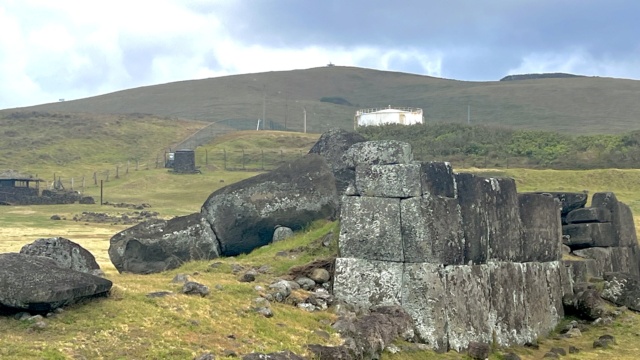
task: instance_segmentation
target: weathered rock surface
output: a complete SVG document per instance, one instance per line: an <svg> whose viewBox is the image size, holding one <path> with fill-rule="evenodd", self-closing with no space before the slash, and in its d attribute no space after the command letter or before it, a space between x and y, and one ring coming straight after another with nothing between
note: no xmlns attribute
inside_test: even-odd
<svg viewBox="0 0 640 360"><path fill-rule="evenodd" d="M638 247L609 247L607 248L589 248L573 251L574 254L585 259L593 259L595 262L600 274L607 272L621 272L628 273L635 276L640 276L640 253Z"/></svg>
<svg viewBox="0 0 640 360"><path fill-rule="evenodd" d="M450 163L446 162L423 162L421 165L421 182L422 190L424 195L429 194L435 196L440 196L454 198L457 196L457 187L452 167Z"/></svg>
<svg viewBox="0 0 640 360"><path fill-rule="evenodd" d="M569 224L587 223L598 222L611 222L612 218L610 210L600 207L590 207L586 208L581 208L574 210L567 214L566 221Z"/></svg>
<svg viewBox="0 0 640 360"><path fill-rule="evenodd" d="M404 262L415 263L423 262L448 265L463 265L465 261L464 255L465 241L460 207L456 199L431 195L427 193L424 197L415 197L401 200L401 236L404 248Z"/></svg>
<svg viewBox="0 0 640 360"><path fill-rule="evenodd" d="M516 261L522 257L522 227L520 219L518 200L514 179L502 178L486 178L467 173L458 173L456 177L456 181L465 237L465 263L484 264L487 260L508 261Z"/></svg>
<svg viewBox="0 0 640 360"><path fill-rule="evenodd" d="M607 209L611 212L613 228L614 228L615 236L614 246L629 246L638 247L638 242L632 213L628 205L618 201L614 193L608 192L594 194L592 200L592 207L599 207Z"/></svg>
<svg viewBox="0 0 640 360"><path fill-rule="evenodd" d="M581 260L563 260L563 263L570 269L572 280L573 278L574 283L589 282L590 278L595 277L601 277L603 273L596 260L589 258L585 258Z"/></svg>
<svg viewBox="0 0 640 360"><path fill-rule="evenodd" d="M218 257L220 253L219 245L215 235L208 224L199 212L186 216L178 217L168 220L155 219L142 223L116 234L110 239L109 256L116 269L120 272L127 272L143 274L154 273L176 268L188 261L210 259Z"/></svg>
<svg viewBox="0 0 640 360"><path fill-rule="evenodd" d="M202 208L202 214L211 225L220 243L221 255L232 256L247 252L271 242L274 226L279 225L288 227L295 231L315 220L322 219L334 219L339 206L334 177L330 167L320 155L310 154L291 163L284 165L273 171L250 178L217 190L207 199Z"/></svg>
<svg viewBox="0 0 640 360"><path fill-rule="evenodd" d="M52 259L57 263L59 267L66 268L87 273L91 273L100 269L100 267L91 253L78 244L62 237L55 237L51 238L42 238L37 240L30 244L24 245L20 251L21 254L36 256L43 256Z"/></svg>
<svg viewBox="0 0 640 360"><path fill-rule="evenodd" d="M422 191L420 181L420 174L421 168L420 164L395 164L393 165L364 165L356 167L356 178L355 182L358 195L364 196L397 198L407 198L421 195Z"/></svg>
<svg viewBox="0 0 640 360"><path fill-rule="evenodd" d="M347 151L344 156L345 163L352 168L364 165L381 165L408 164L413 162L413 156L410 144L405 142L394 140L380 140L378 141L369 141L353 144Z"/></svg>
<svg viewBox="0 0 640 360"><path fill-rule="evenodd" d="M562 253L562 230L560 216L560 205L556 198L542 194L527 193L518 195L519 210L523 233L523 248L521 261L525 262L534 261L543 262L560 260Z"/></svg>
<svg viewBox="0 0 640 360"><path fill-rule="evenodd" d="M561 214L562 224L565 225L566 223L566 216L572 211L580 208L584 208L588 199L588 194L586 193L555 192L545 192L539 194L548 194L556 198L560 201L561 205Z"/></svg>
<svg viewBox="0 0 640 360"><path fill-rule="evenodd" d="M401 305L401 290L404 265L401 263L368 260L352 258L337 258L335 264L335 270L333 288L335 297L352 306L362 309L367 309L375 305Z"/></svg>
<svg viewBox="0 0 640 360"><path fill-rule="evenodd" d="M71 304L87 298L106 296L111 288L112 282L106 279L66 268L59 267L55 261L48 258L15 253L0 254L0 308L4 307L16 309L23 309L31 312L44 313L49 312L57 308Z"/></svg>
<svg viewBox="0 0 640 360"><path fill-rule="evenodd" d="M606 273L604 276L605 283L601 294L602 298L612 302L617 305L626 307L635 311L640 311L640 281L637 277L622 273Z"/></svg>
<svg viewBox="0 0 640 360"><path fill-rule="evenodd" d="M563 235L568 235L563 239L563 243L568 246L573 250L578 249L594 247L607 247L614 246L616 241L613 227L611 223L579 223L575 224L564 225L562 228Z"/></svg>
<svg viewBox="0 0 640 360"><path fill-rule="evenodd" d="M293 230L287 227L279 226L278 225L274 231L272 239L272 242L278 242L293 236Z"/></svg>
<svg viewBox="0 0 640 360"><path fill-rule="evenodd" d="M353 145L357 143L367 141L364 137L358 133L346 131L342 129L331 129L323 134L310 150L308 154L317 154L323 157L330 166L335 178L336 188L339 194L343 194L345 190L350 184L354 184L355 180L355 167L347 164L344 157L346 151Z"/></svg>
<svg viewBox="0 0 640 360"><path fill-rule="evenodd" d="M343 198L341 214L341 224L339 239L340 256L373 260L381 260L399 262L404 262L404 255L401 232L400 199L371 197L352 197L348 196Z"/></svg>

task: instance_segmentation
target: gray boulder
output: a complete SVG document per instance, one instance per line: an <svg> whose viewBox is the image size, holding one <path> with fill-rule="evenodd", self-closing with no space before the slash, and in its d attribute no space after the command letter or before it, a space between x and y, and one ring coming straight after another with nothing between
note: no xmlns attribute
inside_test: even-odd
<svg viewBox="0 0 640 360"><path fill-rule="evenodd" d="M277 226L273 233L272 242L277 242L289 238L293 236L293 230L287 227L279 226Z"/></svg>
<svg viewBox="0 0 640 360"><path fill-rule="evenodd" d="M342 194L349 185L354 183L355 179L355 171L354 167L347 164L343 156L348 149L354 144L366 141L364 137L357 133L348 131L341 129L331 129L321 135L319 139L310 150L308 154L317 154L323 157L330 166L335 178L336 186L338 193Z"/></svg>
<svg viewBox="0 0 640 360"><path fill-rule="evenodd" d="M608 210L611 212L612 222L615 234L615 239L614 246L630 246L637 247L638 243L634 221L632 212L626 204L618 201L614 193L611 192L595 193L592 199L592 207L600 207Z"/></svg>
<svg viewBox="0 0 640 360"><path fill-rule="evenodd" d="M30 244L24 245L20 251L21 254L36 256L42 256L50 258L56 262L59 267L66 268L87 273L92 273L100 269L100 267L91 253L78 244L62 237L54 237L52 238L40 238Z"/></svg>
<svg viewBox="0 0 640 360"><path fill-rule="evenodd" d="M212 259L220 256L219 245L215 235L208 224L199 212L187 216L177 217L169 220L155 219L144 222L118 233L111 238L108 252L111 261L119 272L128 272L142 274L155 273L176 268L188 261Z"/></svg>
<svg viewBox="0 0 640 360"><path fill-rule="evenodd" d="M59 267L56 261L49 258L15 253L0 254L0 308L22 309L31 312L46 313L60 307L75 303L81 300L101 296L106 296L111 288L112 282L106 279L70 269Z"/></svg>
<svg viewBox="0 0 640 360"><path fill-rule="evenodd" d="M640 311L640 281L635 277L628 274L615 272L611 273L606 273L604 276L605 283L601 295L604 299L612 302L617 305L626 307L635 311Z"/></svg>
<svg viewBox="0 0 640 360"><path fill-rule="evenodd" d="M210 195L203 205L201 212L211 226L219 241L222 255L231 256L249 252L272 241L273 230L276 225L284 226L296 231L313 221L321 219L334 219L339 206L334 175L326 161L320 155L310 154L293 162L284 165L270 172L247 179L220 189Z"/></svg>

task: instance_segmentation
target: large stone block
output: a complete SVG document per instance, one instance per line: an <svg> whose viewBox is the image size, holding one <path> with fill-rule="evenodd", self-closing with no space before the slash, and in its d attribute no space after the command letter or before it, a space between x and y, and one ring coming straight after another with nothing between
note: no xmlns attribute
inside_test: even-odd
<svg viewBox="0 0 640 360"><path fill-rule="evenodd" d="M564 265L569 269L570 275L572 279L574 284L579 283L585 282L589 282L590 278L595 277L602 277L603 273L596 260L588 258L582 258L584 259L576 260L573 259L569 260L563 260Z"/></svg>
<svg viewBox="0 0 640 360"><path fill-rule="evenodd" d="M525 335L532 339L534 339L547 334L554 329L562 315L561 311L558 310L558 305L562 305L557 303L557 299L562 297L561 292L562 290L560 286L554 287L550 287L548 281L549 263L544 263L530 262L528 263L523 263L524 286L527 329ZM559 275L556 273L559 282Z"/></svg>
<svg viewBox="0 0 640 360"><path fill-rule="evenodd" d="M535 261L539 262L556 261L560 259L562 255L562 230L560 214L560 205L558 200L554 197L542 194L524 193L526 194L518 194L519 212L523 230L523 248L522 261L525 262Z"/></svg>
<svg viewBox="0 0 640 360"><path fill-rule="evenodd" d="M461 266L448 266L443 271L445 282L447 310L447 335L449 343L449 348L459 352L467 348L470 342L476 342L491 343L494 326L491 317L491 291L489 267L485 265Z"/></svg>
<svg viewBox="0 0 640 360"><path fill-rule="evenodd" d="M614 246L616 239L614 229L611 223L579 223L577 224L571 224L562 226L562 231L565 236L562 242L573 250L594 247L607 247Z"/></svg>
<svg viewBox="0 0 640 360"><path fill-rule="evenodd" d="M504 261L515 261L522 258L522 231L515 180L506 178L485 178L466 173L460 173L455 175L458 192L458 199L461 209L465 239L465 263L471 262L475 264L485 263L489 260Z"/></svg>
<svg viewBox="0 0 640 360"><path fill-rule="evenodd" d="M494 321L493 326L494 328L495 340L499 346L504 347L515 344L523 344L531 340L527 331L526 304L523 290L524 286L523 267L522 263L514 263L501 262L487 264L490 271L491 297L491 317Z"/></svg>
<svg viewBox="0 0 640 360"><path fill-rule="evenodd" d="M572 211L579 208L584 208L588 199L588 194L586 193L555 192L542 192L539 194L548 194L556 198L560 201L561 205L561 216L563 223L563 225L566 224L566 216Z"/></svg>
<svg viewBox="0 0 640 360"><path fill-rule="evenodd" d="M636 277L640 277L640 253L637 247L610 247L611 257L612 271L615 272L626 273Z"/></svg>
<svg viewBox="0 0 640 360"><path fill-rule="evenodd" d="M412 198L401 200L402 239L404 244L404 254L405 262L414 263L422 262L449 265L459 265L464 264L464 250L465 242L459 205L456 199L444 197L426 195L422 197Z"/></svg>
<svg viewBox="0 0 640 360"><path fill-rule="evenodd" d="M455 198L457 193L455 178L451 164L447 162L423 162L421 165L421 181L423 194L430 194L436 196L441 196Z"/></svg>
<svg viewBox="0 0 640 360"><path fill-rule="evenodd" d="M403 198L421 196L422 193L420 181L420 164L416 164L374 165L361 165L356 168L356 179L355 181L357 193L362 196L380 197Z"/></svg>
<svg viewBox="0 0 640 360"><path fill-rule="evenodd" d="M398 262L404 262L404 254L401 233L400 199L348 196L344 196L342 204L339 243L340 257L349 257L373 260L380 260Z"/></svg>
<svg viewBox="0 0 640 360"><path fill-rule="evenodd" d="M402 288L403 282L404 264L384 261L374 261L352 258L336 258L333 285L333 292L336 299L354 307L361 309L367 309L374 305L400 305L402 300Z"/></svg>
<svg viewBox="0 0 640 360"><path fill-rule="evenodd" d="M604 192L602 193L594 193L592 200L592 207L601 207L607 209L611 212L613 228L615 232L616 240L613 246L638 246L637 238L632 211L630 209L626 204L618 201L614 193L610 192Z"/></svg>
<svg viewBox="0 0 640 360"><path fill-rule="evenodd" d="M423 263L418 264L406 264L403 278L402 291L402 305L413 318L419 339L436 351L448 351L446 308L449 302L446 296L445 285L441 273L442 265Z"/></svg>
<svg viewBox="0 0 640 360"><path fill-rule="evenodd" d="M589 248L578 250L573 251L573 254L580 257L588 259L593 259L596 263L598 268L602 274L606 272L612 272L613 268L611 254L611 248L602 248L596 247L594 248Z"/></svg>
<svg viewBox="0 0 640 360"><path fill-rule="evenodd" d="M611 222L612 218L611 213L612 212L607 209L600 207L590 207L586 208L582 208L576 209L567 214L566 221L569 224L585 223L598 222Z"/></svg>
<svg viewBox="0 0 640 360"><path fill-rule="evenodd" d="M377 141L371 141L361 142L354 144L345 152L343 160L348 167L355 168L361 165L378 165L407 164L413 162L413 155L410 144L405 142L394 140L379 140Z"/></svg>

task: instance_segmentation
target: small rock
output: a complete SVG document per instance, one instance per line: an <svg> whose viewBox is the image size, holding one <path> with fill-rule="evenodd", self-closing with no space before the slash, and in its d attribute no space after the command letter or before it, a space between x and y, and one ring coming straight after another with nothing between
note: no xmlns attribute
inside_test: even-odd
<svg viewBox="0 0 640 360"><path fill-rule="evenodd" d="M608 348L610 344L611 345L615 344L616 342L614 337L610 335L606 334L608 335L603 335L596 339L593 344L593 348Z"/></svg>
<svg viewBox="0 0 640 360"><path fill-rule="evenodd" d="M316 286L316 282L311 279L307 277L299 277L294 281L299 284L302 289L307 290L311 290Z"/></svg>
<svg viewBox="0 0 640 360"><path fill-rule="evenodd" d="M293 230L287 227L279 226L274 230L272 241L273 243L289 238L293 236Z"/></svg>
<svg viewBox="0 0 640 360"><path fill-rule="evenodd" d="M209 294L210 291L208 287L202 284L196 282L190 281L184 284L182 289L181 292L185 294L192 295L199 295L203 297Z"/></svg>
<svg viewBox="0 0 640 360"><path fill-rule="evenodd" d="M513 353L506 353L508 354L504 354L502 358L504 360L521 360L521 359L517 354Z"/></svg>
<svg viewBox="0 0 640 360"><path fill-rule="evenodd" d="M559 359L560 357L559 355L553 352L547 352L543 357L543 359Z"/></svg>
<svg viewBox="0 0 640 360"><path fill-rule="evenodd" d="M308 303L301 303L297 304L298 309L299 308L306 311L311 312L315 311L316 308L315 305Z"/></svg>
<svg viewBox="0 0 640 360"><path fill-rule="evenodd" d="M309 277L311 279L316 282L316 283L321 284L328 282L330 279L330 275L328 271L323 268L318 268L314 269Z"/></svg>
<svg viewBox="0 0 640 360"><path fill-rule="evenodd" d="M528 342L524 344L524 346L531 349L538 350L539 348L539 344L535 340L532 342Z"/></svg>
<svg viewBox="0 0 640 360"><path fill-rule="evenodd" d="M256 279L254 274L247 272L240 276L240 277L238 280L238 281L243 282L252 282Z"/></svg>
<svg viewBox="0 0 640 360"><path fill-rule="evenodd" d="M238 354L233 350L228 349L223 351L223 356L226 357L238 357Z"/></svg>
<svg viewBox="0 0 640 360"><path fill-rule="evenodd" d="M217 290L221 290L220 291L224 289L224 287L222 285L218 284L217 284L213 287Z"/></svg>
<svg viewBox="0 0 640 360"><path fill-rule="evenodd" d="M224 264L221 262L215 262L211 264L208 266L211 268L218 268Z"/></svg>
<svg viewBox="0 0 640 360"><path fill-rule="evenodd" d="M244 270L244 267L238 264L232 264L231 267L232 273L236 274Z"/></svg>
<svg viewBox="0 0 640 360"><path fill-rule="evenodd" d="M580 349L574 346L569 346L569 349L568 350L570 354L575 354L580 352Z"/></svg>
<svg viewBox="0 0 640 360"><path fill-rule="evenodd" d="M388 353L395 354L401 352L401 349L396 346L393 344L389 344L385 349L385 351L390 352Z"/></svg>
<svg viewBox="0 0 640 360"><path fill-rule="evenodd" d="M550 349L550 352L552 352L562 356L565 356L567 353L565 349L560 347L555 347Z"/></svg>
<svg viewBox="0 0 640 360"><path fill-rule="evenodd" d="M55 221L61 220L61 217L59 215L55 214L51 216L50 219L53 220L57 220Z"/></svg>
<svg viewBox="0 0 640 360"><path fill-rule="evenodd" d="M171 282L172 283L185 283L192 280L188 274L184 274L180 273L180 274L175 275Z"/></svg>
<svg viewBox="0 0 640 360"><path fill-rule="evenodd" d="M316 330L312 333L317 336L325 340L329 340L331 336L330 335L328 332L321 330Z"/></svg>
<svg viewBox="0 0 640 360"><path fill-rule="evenodd" d="M470 342L468 346L468 350L467 350L469 357L475 360L483 360L487 359L491 350L489 344L476 342Z"/></svg>
<svg viewBox="0 0 640 360"><path fill-rule="evenodd" d="M41 321L45 318L41 315L35 315L25 319L32 322L36 322Z"/></svg>
<svg viewBox="0 0 640 360"><path fill-rule="evenodd" d="M158 292L153 292L146 294L146 297L151 298L157 298L169 296L174 294L170 291L156 291Z"/></svg>
<svg viewBox="0 0 640 360"><path fill-rule="evenodd" d="M573 328L571 329L564 335L568 338L574 338L581 337L582 335L581 331L577 328Z"/></svg>
<svg viewBox="0 0 640 360"><path fill-rule="evenodd" d="M265 290L264 287L260 286L261 285L256 285L254 288L255 291L260 292L264 291Z"/></svg>
<svg viewBox="0 0 640 360"><path fill-rule="evenodd" d="M261 308L256 308L255 311L260 314L267 318L269 318L273 317L273 313L271 309L266 307L259 307Z"/></svg>
<svg viewBox="0 0 640 360"><path fill-rule="evenodd" d="M27 312L20 312L14 315L14 319L22 321L28 320L32 315Z"/></svg>
<svg viewBox="0 0 640 360"><path fill-rule="evenodd" d="M267 265L263 265L259 267L256 271L261 274L266 274L270 272L271 270L269 266Z"/></svg>
<svg viewBox="0 0 640 360"><path fill-rule="evenodd" d="M35 321L31 326L32 329L45 329L43 328L47 327L47 323L43 321Z"/></svg>
<svg viewBox="0 0 640 360"><path fill-rule="evenodd" d="M205 353L193 359L196 360L215 360L215 356L212 353L208 352L209 353Z"/></svg>

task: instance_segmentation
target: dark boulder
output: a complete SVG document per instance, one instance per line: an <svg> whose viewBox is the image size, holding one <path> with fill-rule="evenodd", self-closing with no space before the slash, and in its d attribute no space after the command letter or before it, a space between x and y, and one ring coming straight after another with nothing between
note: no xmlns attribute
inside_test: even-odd
<svg viewBox="0 0 640 360"><path fill-rule="evenodd" d="M447 162L423 162L421 165L421 185L423 194L430 194L436 196L440 196L452 198L457 197L455 180L453 170L451 164Z"/></svg>
<svg viewBox="0 0 640 360"><path fill-rule="evenodd" d="M20 251L21 254L36 256L42 256L50 258L56 262L59 267L66 268L87 273L92 273L97 270L100 270L100 267L91 253L78 244L62 237L55 237L51 238L42 238L35 241L22 247Z"/></svg>
<svg viewBox="0 0 640 360"><path fill-rule="evenodd" d="M592 207L600 207L608 210L611 212L612 222L615 234L615 239L614 246L638 246L636 231L632 212L628 205L618 201L614 193L611 192L595 193L592 199Z"/></svg>
<svg viewBox="0 0 640 360"><path fill-rule="evenodd" d="M106 279L82 272L59 267L55 261L48 258L15 253L0 254L0 308L21 309L31 312L46 313L58 308L92 297L106 296L111 288L112 282Z"/></svg>
<svg viewBox="0 0 640 360"><path fill-rule="evenodd" d="M142 274L155 273L176 268L188 261L212 259L220 255L219 244L211 228L199 212L186 216L177 217L169 220L155 219L141 223L114 235L110 240L109 256L116 269L120 272L128 272Z"/></svg>
<svg viewBox="0 0 640 360"><path fill-rule="evenodd" d="M562 232L565 236L562 242L573 250L595 247L607 247L614 246L616 239L614 229L611 223L576 223L562 226Z"/></svg>
<svg viewBox="0 0 640 360"><path fill-rule="evenodd" d="M468 348L467 352L469 357L475 360L483 360L487 359L491 351L490 345L486 343L474 342L470 342Z"/></svg>
<svg viewBox="0 0 640 360"><path fill-rule="evenodd" d="M268 244L272 241L273 231L276 225L284 226L296 231L313 221L320 219L334 219L339 205L335 180L331 169L322 156L314 154L310 154L293 162L284 165L270 172L247 179L220 189L210 195L202 207L201 213L211 225L220 243L221 253L227 257L249 252L258 247Z"/></svg>
<svg viewBox="0 0 640 360"><path fill-rule="evenodd" d="M562 231L560 215L560 205L557 199L551 196L540 194L527 193L518 195L519 212L523 230L523 243L522 262L534 261L543 262L560 260L562 253Z"/></svg>
<svg viewBox="0 0 640 360"><path fill-rule="evenodd" d="M566 216L572 211L580 208L584 208L588 199L588 194L586 193L555 192L545 192L539 194L548 194L556 198L560 201L561 205L561 215L563 224L566 224Z"/></svg>
<svg viewBox="0 0 640 360"><path fill-rule="evenodd" d="M348 131L341 129L331 129L323 134L310 150L308 154L317 154L323 157L330 166L335 178L337 191L342 194L349 185L354 183L355 177L355 169L347 165L343 156L348 149L354 144L366 141L364 137L357 133Z"/></svg>
<svg viewBox="0 0 640 360"><path fill-rule="evenodd" d="M587 223L598 222L602 223L607 222L611 222L612 218L611 213L608 209L600 207L590 207L586 208L576 209L567 214L566 221L568 224Z"/></svg>

